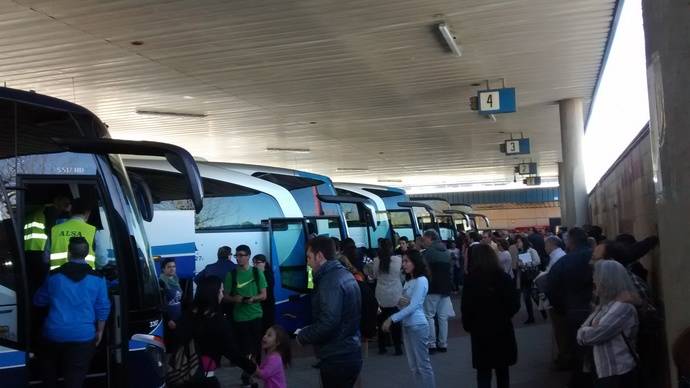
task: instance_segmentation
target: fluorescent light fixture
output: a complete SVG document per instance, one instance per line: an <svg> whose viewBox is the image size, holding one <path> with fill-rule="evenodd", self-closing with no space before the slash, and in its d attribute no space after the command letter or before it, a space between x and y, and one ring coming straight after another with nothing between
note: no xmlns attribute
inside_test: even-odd
<svg viewBox="0 0 690 388"><path fill-rule="evenodd" d="M367 168L353 168L345 167L343 168L337 168L336 171L350 172L363 171L369 171L369 169Z"/></svg>
<svg viewBox="0 0 690 388"><path fill-rule="evenodd" d="M402 180L400 179L378 179L377 182L382 183L402 183Z"/></svg>
<svg viewBox="0 0 690 388"><path fill-rule="evenodd" d="M438 24L438 28L448 47L455 56L462 57L462 47L457 44L455 34L451 31L449 26L445 22Z"/></svg>
<svg viewBox="0 0 690 388"><path fill-rule="evenodd" d="M282 152L303 153L311 153L310 149L306 148L286 148L272 147L268 147L264 151L271 152Z"/></svg>
<svg viewBox="0 0 690 388"><path fill-rule="evenodd" d="M183 117L204 118L208 115L204 112L182 111L174 111L162 109L152 108L137 108L136 113L144 115L153 115L166 116Z"/></svg>

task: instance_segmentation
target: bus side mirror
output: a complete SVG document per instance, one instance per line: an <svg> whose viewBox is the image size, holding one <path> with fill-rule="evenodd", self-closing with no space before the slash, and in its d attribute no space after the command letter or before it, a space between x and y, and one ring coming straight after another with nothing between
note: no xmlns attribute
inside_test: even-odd
<svg viewBox="0 0 690 388"><path fill-rule="evenodd" d="M154 215L154 209L152 196L150 188L142 177L133 173L128 173L129 176L137 205L141 213L143 220L147 222L152 222Z"/></svg>

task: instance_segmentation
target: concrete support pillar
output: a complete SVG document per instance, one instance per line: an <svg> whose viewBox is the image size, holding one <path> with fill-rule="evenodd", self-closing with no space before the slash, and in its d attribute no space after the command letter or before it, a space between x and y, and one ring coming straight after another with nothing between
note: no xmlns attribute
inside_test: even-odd
<svg viewBox="0 0 690 388"><path fill-rule="evenodd" d="M583 109L583 102L581 97L559 101L562 149L562 162L559 169L559 177L561 197L562 224L569 227L580 226L587 223L587 209L588 209L583 160L584 122Z"/></svg>
<svg viewBox="0 0 690 388"><path fill-rule="evenodd" d="M690 224L690 111L690 95L687 90L690 83L690 12L687 2L672 0L642 0L646 48L648 85L650 106L650 136L660 241L660 260L659 264L662 296L665 309L667 341L670 349L683 330L690 327L690 284L690 261L688 257L690 246L688 231ZM672 374L673 387L678 387L675 368Z"/></svg>

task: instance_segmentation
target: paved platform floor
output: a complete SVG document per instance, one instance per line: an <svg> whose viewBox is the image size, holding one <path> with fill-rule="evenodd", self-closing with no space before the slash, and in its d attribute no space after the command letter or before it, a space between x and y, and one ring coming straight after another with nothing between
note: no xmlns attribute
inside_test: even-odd
<svg viewBox="0 0 690 388"><path fill-rule="evenodd" d="M550 371L550 361L552 357L552 344L551 325L540 321L538 324L529 326L516 325L519 357L518 364L510 368L511 380L511 388L563 388L568 374ZM459 320L451 321L451 334L448 353L432 355L432 363L436 375L438 388L476 388L475 371L471 366L471 354L469 337L461 331ZM411 374L408 369L405 356L378 355L376 345L371 343L369 356L365 358L362 374L362 387L389 388L413 388ZM298 388L319 388L318 371L310 366L315 362L315 357L308 355L302 355L295 359L294 366L287 371L288 386ZM225 367L217 372L223 387L239 387L239 374L237 369ZM515 317L516 323L526 319L523 311ZM297 353L307 353L302 351Z"/></svg>

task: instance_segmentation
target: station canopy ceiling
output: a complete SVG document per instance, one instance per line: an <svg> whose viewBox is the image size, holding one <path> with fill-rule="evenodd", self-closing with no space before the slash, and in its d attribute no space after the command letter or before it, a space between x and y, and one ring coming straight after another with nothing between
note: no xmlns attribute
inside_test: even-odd
<svg viewBox="0 0 690 388"><path fill-rule="evenodd" d="M30 89L86 105L107 123L114 138L166 141L179 145L205 160L261 164L303 169L331 176L335 180L356 181L425 188L460 187L475 183L499 186L513 181L513 165L522 160L499 153L499 142L522 133L531 139L531 159L538 162L541 176L554 181L561 150L557 100L582 96L588 106L595 87L615 9L615 0L556 1L552 0L275 0L117 1L19 0L0 2L0 81L13 88ZM517 88L518 112L498 116L495 122L470 110L468 99L488 83L494 88L502 84ZM448 52L434 27L441 21L451 25L464 52L460 58ZM266 151L267 148L306 149L310 152ZM144 114L136 111L177 113L182 115Z"/></svg>

